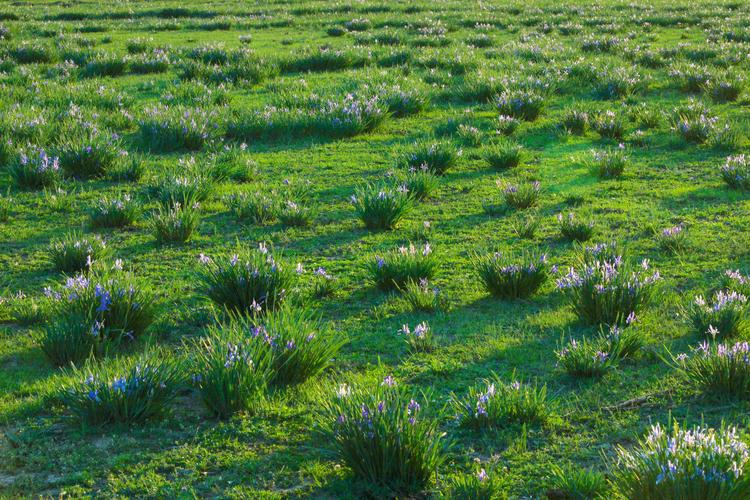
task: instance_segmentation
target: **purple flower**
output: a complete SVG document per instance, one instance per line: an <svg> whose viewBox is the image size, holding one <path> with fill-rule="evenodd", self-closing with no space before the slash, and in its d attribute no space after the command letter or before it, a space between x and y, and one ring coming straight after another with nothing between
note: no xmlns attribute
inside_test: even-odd
<svg viewBox="0 0 750 500"><path fill-rule="evenodd" d="M479 472L477 476L477 477L480 482L484 482L488 480L490 478L483 467Z"/></svg>

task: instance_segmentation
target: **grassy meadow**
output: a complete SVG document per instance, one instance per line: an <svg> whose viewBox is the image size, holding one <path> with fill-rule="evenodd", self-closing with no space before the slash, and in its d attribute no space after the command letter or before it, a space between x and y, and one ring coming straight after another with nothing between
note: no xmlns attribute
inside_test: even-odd
<svg viewBox="0 0 750 500"><path fill-rule="evenodd" d="M0 497L463 498L749 498L750 355L746 297L750 290L750 155L750 91L750 4L739 1L677 2L420 1L171 1L0 2Z"/></svg>

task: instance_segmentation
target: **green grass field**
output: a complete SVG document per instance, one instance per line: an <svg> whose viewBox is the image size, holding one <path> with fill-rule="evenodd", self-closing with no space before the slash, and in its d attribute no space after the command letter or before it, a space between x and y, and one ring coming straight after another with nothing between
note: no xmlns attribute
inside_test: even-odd
<svg viewBox="0 0 750 500"><path fill-rule="evenodd" d="M35 496L313 498L398 497L577 498L638 497L617 478L619 450L632 450L652 426L737 426L740 442L748 436L750 385L723 391L679 369L678 353L692 353L703 340L730 345L750 338L743 295L728 306L737 314L715 339L696 324L694 298L727 288L740 293L750 289L725 271L750 272L748 220L750 159L732 158L749 150L750 4L743 2L521 2L423 1L113 2L43 2L0 1L0 497ZM295 383L279 383L279 373L238 410L220 420L206 405L196 378L201 339L242 315L209 298L201 259L221 263L264 242L289 273L283 311L307 311L321 320L315 341L332 343L308 377L300 360L283 366ZM404 490L357 473L336 447L326 411L340 384L375 392L387 375L423 405L418 417L436 425L430 439L444 432L442 458L422 484ZM151 419L86 421L61 396L92 367L116 370L144 353L178 365L173 397ZM105 273L128 272L154 304L154 317L142 332L115 326L99 309L75 313L85 326L103 324L96 341L86 340L83 355L56 364L43 347L55 324L69 333L73 306L64 283L81 272L93 281ZM586 247L613 242L626 261L660 272L649 300L609 318L579 314L580 300L558 287L572 265L580 272ZM544 419L504 417L488 426L461 425L456 404L496 374L499 385L517 381L547 390ZM374 283L377 259L413 242L418 257L428 241L434 266L423 299L438 288L437 311L417 311L403 291ZM488 293L477 270L477 260L495 251L519 263L524 255L547 255L547 269L538 288L515 296ZM408 200L408 208L392 229L367 228L354 207L367 186ZM107 251L67 267L55 262L53 244L74 233L74 239L102 237ZM557 359L570 339L593 341L588 366L601 354L601 376L582 376ZM132 224L96 224L102 199L133 201ZM423 174L435 187L426 197L398 192L405 176L418 174L423 163L440 175ZM603 340L612 322L639 338L640 347L627 355ZM445 173L421 157L408 164L412 155L436 142L449 153ZM401 330L426 322L432 335L428 346L411 348ZM640 498L748 498L706 491L670 497L664 491ZM172 190L194 181L206 192L176 201ZM508 197L539 182L528 208ZM498 150L520 144L520 160L497 159ZM561 225L571 212L581 224L563 235ZM271 299L249 320L263 325ZM633 311L638 321L626 327L623 319ZM474 480L483 468L491 479ZM750 480L741 466L737 481Z"/></svg>

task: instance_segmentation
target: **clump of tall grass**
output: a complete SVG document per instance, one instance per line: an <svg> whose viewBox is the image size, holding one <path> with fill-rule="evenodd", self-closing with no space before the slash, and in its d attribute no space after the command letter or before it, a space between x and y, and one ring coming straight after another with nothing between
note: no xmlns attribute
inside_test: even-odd
<svg viewBox="0 0 750 500"><path fill-rule="evenodd" d="M260 225L264 225L273 221L279 214L280 208L278 198L274 193L265 194L257 192L255 193L241 193L229 195L225 198L225 202L230 209L239 220L250 220L254 223Z"/></svg>
<svg viewBox="0 0 750 500"><path fill-rule="evenodd" d="M402 162L406 168L421 169L425 168L432 173L436 175L442 175L448 170L456 165L458 159L461 155L461 151L456 149L453 145L447 142L436 141L434 142L419 142L415 144L410 152L404 155Z"/></svg>
<svg viewBox="0 0 750 500"><path fill-rule="evenodd" d="M19 152L17 156L10 164L8 168L8 172L14 184L21 189L35 190L55 186L61 181L61 174L59 158L48 155L44 149L31 147Z"/></svg>
<svg viewBox="0 0 750 500"><path fill-rule="evenodd" d="M571 211L566 217L562 213L557 215L557 220L559 225L561 237L567 241L584 242L589 240L592 238L594 231L594 222L576 217Z"/></svg>
<svg viewBox="0 0 750 500"><path fill-rule="evenodd" d="M493 169L502 170L517 167L523 162L523 147L519 144L513 141L508 140L504 140L491 145L484 150L483 154L483 158L488 165Z"/></svg>
<svg viewBox="0 0 750 500"><path fill-rule="evenodd" d="M530 215L520 217L512 222L511 226L514 232L519 238L528 239L533 239L541 224L540 219Z"/></svg>
<svg viewBox="0 0 750 500"><path fill-rule="evenodd" d="M698 144L702 144L708 141L714 135L718 129L718 117L705 114L702 114L696 117L681 115L677 116L674 121L673 128L685 141Z"/></svg>
<svg viewBox="0 0 750 500"><path fill-rule="evenodd" d="M674 79L678 88L684 92L693 93L699 93L714 76L710 69L703 65L698 65L693 62L688 64L674 66L669 73L670 77Z"/></svg>
<svg viewBox="0 0 750 500"><path fill-rule="evenodd" d="M431 328L427 322L421 322L412 329L408 324L404 324L398 333L404 336L406 342L411 352L430 352L436 347Z"/></svg>
<svg viewBox="0 0 750 500"><path fill-rule="evenodd" d="M418 494L429 488L433 481L434 473L446 460L444 435L439 432L437 420L429 418L425 405L428 398L423 395L421 403L416 400L420 398L410 393L388 377L382 384L373 389L352 388L344 384L334 397L324 403L320 426L327 441L331 443L339 458L372 493L379 496L409 496Z"/></svg>
<svg viewBox="0 0 750 500"><path fill-rule="evenodd" d="M617 458L611 469L615 493L625 498L637 498L648 500L671 498L697 499L702 498L743 498L750 495L750 476L746 470L750 452L734 427L722 427L718 429L703 427L684 429L676 423L671 431L664 429L658 424L652 427L646 438L641 440L633 449L617 448Z"/></svg>
<svg viewBox="0 0 750 500"><path fill-rule="evenodd" d="M497 125L496 129L499 134L503 136L511 136L518 128L521 122L516 118L512 116L500 114L497 119Z"/></svg>
<svg viewBox="0 0 750 500"><path fill-rule="evenodd" d="M149 289L134 279L130 273L122 270L122 262L116 261L113 269L106 269L102 266L96 266L87 273L67 278L62 288L47 288L44 293L53 301L52 305L55 315L59 317L68 314L82 318L103 337L116 340L132 339L142 335L154 321L156 314L156 308L153 295Z"/></svg>
<svg viewBox="0 0 750 500"><path fill-rule="evenodd" d="M624 325L631 314L638 314L649 304L656 294L656 285L660 278L659 272L651 268L648 260L644 259L639 266L635 266L626 261L619 255L612 258L593 258L582 263L578 269L570 267L567 273L562 275L556 282L557 288L562 291L579 319L589 324Z"/></svg>
<svg viewBox="0 0 750 500"><path fill-rule="evenodd" d="M595 91L601 98L608 99L614 99L627 98L638 92L644 90L647 85L647 79L638 72L636 68L620 67L606 68L598 72L595 79Z"/></svg>
<svg viewBox="0 0 750 500"><path fill-rule="evenodd" d="M420 201L430 197L430 196L437 188L440 181L438 177L431 172L426 166L416 168L410 167L401 180L401 185L405 188L407 193L413 198Z"/></svg>
<svg viewBox="0 0 750 500"><path fill-rule="evenodd" d="M521 119L527 121L532 121L536 120L543 110L544 102L544 97L535 91L522 89L505 89L495 99L495 104L501 114Z"/></svg>
<svg viewBox="0 0 750 500"><path fill-rule="evenodd" d="M597 471L584 469L571 466L564 468L556 466L552 472L552 480L553 490L562 500L574 499L605 498L608 491L608 485L604 474Z"/></svg>
<svg viewBox="0 0 750 500"><path fill-rule="evenodd" d="M587 162L588 166L592 173L602 179L607 179L618 178L623 174L628 158L623 143L617 148L602 150L595 150L591 151L591 157Z"/></svg>
<svg viewBox="0 0 750 500"><path fill-rule="evenodd" d="M14 59L19 64L52 63L57 60L57 54L53 47L41 43L24 41L8 48L8 55Z"/></svg>
<svg viewBox="0 0 750 500"><path fill-rule="evenodd" d="M108 254L108 249L103 239L98 236L83 236L78 233L73 232L60 239L53 242L49 248L49 258L56 270L65 273L75 273L90 268L95 262Z"/></svg>
<svg viewBox="0 0 750 500"><path fill-rule="evenodd" d="M107 178L114 181L138 182L145 175L145 163L138 157L131 156L128 158L123 158L112 166L107 172Z"/></svg>
<svg viewBox="0 0 750 500"><path fill-rule="evenodd" d="M317 212L313 208L291 200L287 200L282 204L278 213L278 217L282 224L287 227L306 227L311 225Z"/></svg>
<svg viewBox="0 0 750 500"><path fill-rule="evenodd" d="M132 225L135 221L140 213L140 204L128 194L114 198L102 198L93 206L89 213L90 224L94 228L118 228Z"/></svg>
<svg viewBox="0 0 750 500"><path fill-rule="evenodd" d="M315 298L320 299L331 296L336 292L336 284L337 278L332 275L324 267L319 267L312 272L311 295Z"/></svg>
<svg viewBox="0 0 750 500"><path fill-rule="evenodd" d="M218 139L220 132L215 110L200 108L190 108L179 106L169 107L162 105L156 105L145 110L138 123L141 144L150 150L156 152L168 152L184 150L197 151Z"/></svg>
<svg viewBox="0 0 750 500"><path fill-rule="evenodd" d="M590 123L592 129L598 133L602 138L618 140L622 140L625 134L625 120L617 113L611 110L607 110L596 115Z"/></svg>
<svg viewBox="0 0 750 500"><path fill-rule="evenodd" d="M429 94L419 88L415 88L406 90L399 85L381 87L378 91L378 98L386 107L390 115L396 117L404 117L418 114L427 108L429 104Z"/></svg>
<svg viewBox="0 0 750 500"><path fill-rule="evenodd" d="M662 229L657 235L659 247L664 251L675 254L683 251L687 247L685 226L681 224L680 224Z"/></svg>
<svg viewBox="0 0 750 500"><path fill-rule="evenodd" d="M550 402L547 397L547 390L546 386L533 385L514 381L508 384L494 373L479 387L472 387L464 398L452 395L452 405L456 413L456 417L460 425L476 429L487 429L502 428L514 424L545 423L551 414Z"/></svg>
<svg viewBox="0 0 750 500"><path fill-rule="evenodd" d="M191 206L196 203L201 203L207 200L213 191L214 185L208 177L190 169L188 169L181 175L168 175L161 178L157 182L151 189L154 195L163 207L169 207L178 204L185 206ZM184 166L189 165L190 162L181 164Z"/></svg>
<svg viewBox="0 0 750 500"><path fill-rule="evenodd" d="M747 309L747 300L746 296L735 291L719 290L714 295L712 301L706 301L702 295L698 295L689 308L685 312L695 332L713 339L723 340L723 339L740 337L748 330Z"/></svg>
<svg viewBox="0 0 750 500"><path fill-rule="evenodd" d="M219 306L237 314L246 315L255 315L276 309L281 306L295 281L295 271L282 260L281 256L262 244L257 249L249 250L243 249L228 258L214 259L201 255L202 267L199 271L199 279L203 285L206 296Z"/></svg>
<svg viewBox="0 0 750 500"><path fill-rule="evenodd" d="M413 199L404 188L385 185L368 184L357 189L355 193L350 199L358 216L368 229L393 229L413 206Z"/></svg>
<svg viewBox="0 0 750 500"><path fill-rule="evenodd" d="M9 188L5 195L0 192L0 222L6 222L10 219L12 207L15 205L15 201L10 195L10 190Z"/></svg>
<svg viewBox="0 0 750 500"><path fill-rule="evenodd" d="M127 57L126 61L128 70L132 73L137 74L153 74L166 72L172 66L173 62L166 50L155 48L149 53L143 53Z"/></svg>
<svg viewBox="0 0 750 500"><path fill-rule="evenodd" d="M615 367L618 360L618 353L607 351L608 344L599 339L589 340L584 338L580 340L571 339L567 344L563 345L555 352L557 360L557 366L570 375L576 377L601 377Z"/></svg>
<svg viewBox="0 0 750 500"><path fill-rule="evenodd" d="M161 244L168 243L184 243L190 240L200 223L200 212L198 203L184 205L179 202L176 202L170 206L159 206L153 214L149 222L151 230L157 242Z"/></svg>
<svg viewBox="0 0 750 500"><path fill-rule="evenodd" d="M477 473L469 475L462 475L452 480L449 486L449 493L451 498L469 499L478 500L489 500L502 499L506 497L505 493L501 488L502 481L498 480L498 476L493 474L488 474L483 467Z"/></svg>
<svg viewBox="0 0 750 500"><path fill-rule="evenodd" d="M368 262L367 267L372 281L380 290L390 290L403 288L410 282L417 282L422 279L428 280L433 278L437 270L438 263L428 242L421 249L412 244L400 247L396 250L375 257Z"/></svg>
<svg viewBox="0 0 750 500"><path fill-rule="evenodd" d="M477 147L481 145L483 139L483 135L481 131L476 127L470 125L462 124L458 126L457 134L456 134L462 143L468 146L472 146Z"/></svg>
<svg viewBox="0 0 750 500"><path fill-rule="evenodd" d="M372 28L372 23L369 19L365 18L356 18L351 20L344 23L344 27L349 31L364 31L368 30Z"/></svg>
<svg viewBox="0 0 750 500"><path fill-rule="evenodd" d="M281 63L281 70L284 72L317 72L338 71L343 69L362 66L365 62L365 58L363 54L358 51L351 49L338 49L327 47L321 47L316 50L309 50L297 55L288 58Z"/></svg>
<svg viewBox="0 0 750 500"><path fill-rule="evenodd" d="M413 311L430 312L445 311L448 306L446 298L440 289L430 285L429 279L421 279L417 281L408 281L401 291L402 299L410 306Z"/></svg>
<svg viewBox="0 0 750 500"><path fill-rule="evenodd" d="M127 68L127 60L122 57L112 53L99 52L92 55L81 68L81 75L88 78L107 76L112 77L120 76L124 74Z"/></svg>
<svg viewBox="0 0 750 500"><path fill-rule="evenodd" d="M117 134L108 134L93 126L76 125L70 130L62 134L54 146L55 155L59 158L59 163L65 175L76 178L83 179L102 177L119 162L125 152L122 146L120 138Z"/></svg>
<svg viewBox="0 0 750 500"><path fill-rule="evenodd" d="M739 269L734 270L728 269L730 270L725 270L722 281L722 288L728 291L740 293L746 297L750 294L750 276L742 274Z"/></svg>
<svg viewBox="0 0 750 500"><path fill-rule="evenodd" d="M298 308L282 307L259 318L236 318L223 326L224 330L237 331L246 338L251 338L267 351L270 359L270 370L269 383L275 386L283 386L300 384L322 373L332 362L346 340L344 336L332 334L318 317L307 308Z"/></svg>
<svg viewBox="0 0 750 500"><path fill-rule="evenodd" d="M750 158L743 154L739 155L729 156L721 168L721 176L723 180L730 188L745 191L750 191Z"/></svg>
<svg viewBox="0 0 750 500"><path fill-rule="evenodd" d="M750 399L750 345L746 342L736 342L734 345L704 341L689 354L682 353L672 358L672 362L678 371L691 386L710 396L720 396L738 399Z"/></svg>
<svg viewBox="0 0 750 500"><path fill-rule="evenodd" d="M209 176L217 182L222 182L229 181L242 183L249 182L257 177L258 171L256 162L251 159L246 151L247 147L244 143L239 146L230 146L226 145L218 151L211 155L210 160Z"/></svg>
<svg viewBox="0 0 750 500"><path fill-rule="evenodd" d="M37 341L39 346L50 361L56 366L64 366L82 361L101 354L103 345L107 338L101 335L101 326L97 321L78 314L71 314L67 313L55 318L44 325L43 330Z"/></svg>
<svg viewBox="0 0 750 500"><path fill-rule="evenodd" d="M546 254L537 255L524 253L520 258L513 255L498 252L484 256L474 255L474 267L485 289L496 297L507 299L527 298L534 294L545 282L549 274L548 263Z"/></svg>
<svg viewBox="0 0 750 500"><path fill-rule="evenodd" d="M738 100L745 87L745 80L739 75L727 73L721 75L717 75L712 78L703 84L703 90L710 96L712 100L718 103L734 102Z"/></svg>
<svg viewBox="0 0 750 500"><path fill-rule="evenodd" d="M520 210L531 208L535 206L538 202L541 191L541 183L538 181L529 181L516 184L512 183L499 184L501 188L501 192L505 206L509 208Z"/></svg>
<svg viewBox="0 0 750 500"><path fill-rule="evenodd" d="M219 418L226 418L239 411L257 413L264 405L266 398L266 389L270 375L270 354L260 343L242 335L236 330L215 327L208 330L208 334L197 341L193 381L200 393L204 403L210 412Z"/></svg>
<svg viewBox="0 0 750 500"><path fill-rule="evenodd" d="M575 135L583 135L586 131L589 125L589 113L575 109L571 109L565 113L562 119L561 126L567 133Z"/></svg>
<svg viewBox="0 0 750 500"><path fill-rule="evenodd" d="M227 123L227 135L232 138L244 140L314 137L336 138L353 136L373 131L384 122L388 115L386 104L377 96L362 96L351 94L340 100L313 100L304 107L290 108L268 107L262 110L240 112Z"/></svg>
<svg viewBox="0 0 750 500"><path fill-rule="evenodd" d="M59 397L63 405L81 422L92 425L101 425L113 423L133 424L164 416L168 410L168 404L176 397L182 381L182 364L173 356L162 356L152 353L135 358L117 358L105 364L91 361L81 368L75 368L66 373L73 380L63 384L59 391Z"/></svg>
<svg viewBox="0 0 750 500"><path fill-rule="evenodd" d="M646 129L652 129L658 127L661 123L663 119L663 112L661 108L651 106L646 103L640 103L630 108L629 113L631 119L638 127Z"/></svg>

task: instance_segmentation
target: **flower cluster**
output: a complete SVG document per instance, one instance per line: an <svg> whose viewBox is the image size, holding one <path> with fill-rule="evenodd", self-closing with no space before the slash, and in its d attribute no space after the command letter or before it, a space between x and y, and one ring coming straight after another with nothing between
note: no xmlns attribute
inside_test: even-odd
<svg viewBox="0 0 750 500"><path fill-rule="evenodd" d="M746 318L747 302L747 297L737 291L719 290L714 295L711 302L707 301L702 295L698 295L687 313L696 332L708 336L713 339L733 338L742 335L748 326Z"/></svg>
<svg viewBox="0 0 750 500"><path fill-rule="evenodd" d="M538 93L532 90L518 89L508 89L500 93L496 98L495 103L498 109L501 114L510 116L528 121L534 121L540 114L544 104L544 98Z"/></svg>
<svg viewBox="0 0 750 500"><path fill-rule="evenodd" d="M625 133L625 124L623 118L615 112L611 110L607 110L598 114L597 114L591 123L591 128L604 138L618 140L622 140Z"/></svg>
<svg viewBox="0 0 750 500"><path fill-rule="evenodd" d="M169 207L160 206L154 214L150 222L150 226L155 238L158 243L183 243L189 240L200 222L200 216L199 212L200 204L196 202L184 205L179 202L175 202Z"/></svg>
<svg viewBox="0 0 750 500"><path fill-rule="evenodd" d="M121 158L127 156L128 152L124 149L119 135L100 130L96 123L85 121L77 116L70 125L70 130L60 138L55 148L55 152L59 157L60 166L67 176L82 179L101 177L117 165Z"/></svg>
<svg viewBox="0 0 750 500"><path fill-rule="evenodd" d="M517 129L520 124L518 119L510 115L500 114L497 119L497 133L501 135L508 136L512 135Z"/></svg>
<svg viewBox="0 0 750 500"><path fill-rule="evenodd" d="M424 278L414 281L408 281L402 291L402 297L404 301L410 305L412 310L417 311L428 312L443 311L448 307L447 300L439 288L431 285L428 279Z"/></svg>
<svg viewBox="0 0 750 500"><path fill-rule="evenodd" d="M517 209L525 209L533 207L537 204L541 191L541 183L539 181L525 182L517 184L507 183L500 185L505 206Z"/></svg>
<svg viewBox="0 0 750 500"><path fill-rule="evenodd" d="M410 349L415 352L428 352L432 350L434 346L431 328L427 322L421 322L415 326L413 330L410 328L408 324L404 324L399 331L399 334L403 334Z"/></svg>
<svg viewBox="0 0 750 500"><path fill-rule="evenodd" d="M323 267L319 267L313 271L312 295L317 298L323 298L332 295L335 291L335 286L336 278L332 275Z"/></svg>
<svg viewBox="0 0 750 500"><path fill-rule="evenodd" d="M118 337L131 338L141 335L153 321L155 312L152 295L135 282L131 276L122 271L122 262L118 260L111 271L94 270L87 274L81 274L67 278L64 285L58 289L47 287L44 291L46 296L56 301L61 313L76 314L88 320L98 334Z"/></svg>
<svg viewBox="0 0 750 500"><path fill-rule="evenodd" d="M550 414L548 406L546 386L541 386L526 384L515 381L508 383L503 382L497 375L493 374L489 380L484 381L484 386L470 388L465 398L452 396L452 403L457 415L457 420L461 425L478 429L482 429L502 427L515 423L523 423L544 422Z"/></svg>
<svg viewBox="0 0 750 500"><path fill-rule="evenodd" d="M390 376L373 389L352 388L346 385L341 386L334 397L325 404L322 428L343 462L351 469L357 478L386 490L393 496L409 496L422 491L431 484L435 471L445 460L443 437L439 432L437 420L427 417L425 405Z"/></svg>
<svg viewBox="0 0 750 500"><path fill-rule="evenodd" d="M674 360L677 370L682 373L688 383L710 396L727 396L731 398L746 399L750 396L750 344L746 342L738 342L732 345L720 343L711 343L704 341L690 354L683 353L676 356Z"/></svg>
<svg viewBox="0 0 750 500"><path fill-rule="evenodd" d="M206 336L197 341L197 352L193 382L200 391L205 405L212 413L220 418L225 418L240 410L256 410L263 401L269 376L269 356L256 344L224 330L212 328Z"/></svg>
<svg viewBox="0 0 750 500"><path fill-rule="evenodd" d="M697 116L679 116L676 120L673 128L677 132L687 141L700 144L705 142L719 131L718 123L719 119L717 116L713 116L702 113Z"/></svg>
<svg viewBox="0 0 750 500"><path fill-rule="evenodd" d="M107 227L107 228L128 226L134 223L140 210L139 205L129 194L125 194L117 198L102 198L95 204L90 213L91 226L98 228Z"/></svg>
<svg viewBox="0 0 750 500"><path fill-rule="evenodd" d="M750 295L750 276L744 275L738 270L726 270L724 274L724 288L738 292L746 296Z"/></svg>
<svg viewBox="0 0 750 500"><path fill-rule="evenodd" d="M684 249L686 245L686 238L685 227L681 224L679 224L674 226L665 228L659 233L659 245L665 250L674 253L678 252Z"/></svg>
<svg viewBox="0 0 750 500"><path fill-rule="evenodd" d="M237 139L250 140L261 138L300 137L311 135L326 137L346 137L364 133L375 129L384 121L388 114L386 106L378 96L363 96L348 94L344 98L316 99L303 108L290 108L270 106L263 109L244 113L228 124L227 134Z"/></svg>
<svg viewBox="0 0 750 500"><path fill-rule="evenodd" d="M549 272L547 254L535 255L527 255L517 258L512 255L505 255L499 252L484 256L475 256L474 265L485 288L494 296L507 299L527 298L537 291L546 280Z"/></svg>
<svg viewBox="0 0 750 500"><path fill-rule="evenodd" d="M437 175L442 175L450 168L454 166L459 158L462 154L462 150L457 150L453 145L447 142L422 142L414 145L413 150L405 155L403 159L404 166L407 168L419 168L430 172Z"/></svg>
<svg viewBox="0 0 750 500"><path fill-rule="evenodd" d="M163 415L167 409L167 405L177 394L181 372L181 366L171 358L150 354L131 360L119 359L112 365L91 364L81 369L74 369L72 375L73 381L61 387L59 396L62 401L76 417L88 423L98 425L112 422L127 423L136 423Z"/></svg>
<svg viewBox="0 0 750 500"><path fill-rule="evenodd" d="M632 266L625 262L620 255L610 259L603 259L585 263L578 270L572 267L556 281L557 288L563 291L569 299L574 310L582 320L593 324L600 323L623 325L631 313L637 313L650 302L655 290L655 284L660 280L660 273L656 270L652 270L647 259L644 259L639 267Z"/></svg>
<svg viewBox="0 0 750 500"><path fill-rule="evenodd" d="M591 159L589 163L590 168L599 178L606 179L620 177L624 171L628 159L625 150L624 144L620 144L618 148L606 150L593 150L591 153Z"/></svg>
<svg viewBox="0 0 750 500"><path fill-rule="evenodd" d="M57 184L60 180L61 172L59 158L51 156L42 148L31 147L20 152L16 161L11 164L9 172L13 181L19 188L26 189L39 189Z"/></svg>
<svg viewBox="0 0 750 500"><path fill-rule="evenodd" d="M49 248L49 257L56 270L67 273L75 273L86 269L90 269L96 260L100 259L108 253L107 247L103 239L97 236L85 236L75 233L70 233L63 238L52 243Z"/></svg>
<svg viewBox="0 0 750 500"><path fill-rule="evenodd" d="M641 332L633 326L636 322L635 314L630 314L625 323L630 328L623 328L613 325L607 330L601 329L599 335L590 340L585 338L579 341L572 339L555 352L557 359L557 365L569 375L577 377L601 377L616 366L621 359L634 355L642 346L644 342Z"/></svg>
<svg viewBox="0 0 750 500"><path fill-rule="evenodd" d="M390 252L382 256L377 256L367 264L371 277L377 287L383 290L402 289L410 282L417 282L422 279L432 279L437 269L437 261L432 253L432 247L428 242L420 248L413 244L399 247L396 251Z"/></svg>
<svg viewBox="0 0 750 500"><path fill-rule="evenodd" d="M393 229L397 224L413 206L413 197L408 193L403 185L396 187L382 185L368 185L357 189L355 194L350 197L350 201L359 217L368 229Z"/></svg>
<svg viewBox="0 0 750 500"><path fill-rule="evenodd" d="M747 447L733 427L722 428L718 430L704 427L696 427L692 429L681 429L676 423L671 433L656 424L634 450L619 448L617 465L614 469L615 480L614 484L617 492L628 498L674 498L682 495L678 492L699 491L707 498L733 497L733 490L737 492L746 491L747 487L741 484L750 454Z"/></svg>
<svg viewBox="0 0 750 500"><path fill-rule="evenodd" d="M146 146L155 151L166 152L181 150L197 151L203 148L203 146L217 139L219 126L216 120L216 111L200 108L188 108L179 106L169 107L162 105L155 105L144 110L143 115L138 123L141 139Z"/></svg>
<svg viewBox="0 0 750 500"><path fill-rule="evenodd" d="M218 305L237 313L254 315L279 308L291 287L296 273L261 242L256 250L236 253L227 259L220 261L201 255L200 260L203 265L199 273L200 278L204 285L206 295Z"/></svg>
<svg viewBox="0 0 750 500"><path fill-rule="evenodd" d="M732 189L745 190L750 190L750 158L743 154L739 155L729 156L721 168L721 176L725 183Z"/></svg>

